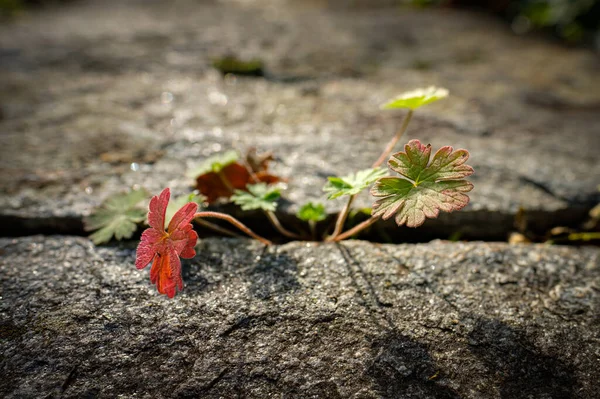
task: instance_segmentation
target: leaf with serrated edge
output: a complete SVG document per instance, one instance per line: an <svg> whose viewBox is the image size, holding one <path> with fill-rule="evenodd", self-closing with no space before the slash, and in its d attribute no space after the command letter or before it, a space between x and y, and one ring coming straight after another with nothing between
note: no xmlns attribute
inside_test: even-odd
<svg viewBox="0 0 600 399"><path fill-rule="evenodd" d="M240 190L236 190L234 195L230 198L234 203L240 206L242 210L250 210L261 209L267 211L275 211L277 206L277 201L281 195L279 187L271 187L264 183L257 183L259 184L247 185L248 192Z"/></svg>
<svg viewBox="0 0 600 399"><path fill-rule="evenodd" d="M380 106L381 109L391 109L406 108L414 110L420 107L447 97L450 92L444 88L439 88L432 86L427 88L414 90L403 93Z"/></svg>
<svg viewBox="0 0 600 399"><path fill-rule="evenodd" d="M300 220L307 221L312 221L316 222L324 220L327 216L323 204L318 203L314 205L312 202L308 202L301 207L297 212L297 216Z"/></svg>
<svg viewBox="0 0 600 399"><path fill-rule="evenodd" d="M148 198L149 194L143 189L138 189L124 194L116 195L107 199L101 206L85 219L85 227L86 231L92 231L97 230L89 236L95 244L100 244L109 242L113 237L119 240L131 237L137 228L137 224L145 220L146 210L136 207L140 202Z"/></svg>
<svg viewBox="0 0 600 399"><path fill-rule="evenodd" d="M328 182L322 190L329 194L327 199L334 199L346 195L356 195L369 186L379 178L387 175L387 171L382 168L374 168L372 169L367 169L359 171L353 174L348 175L342 178L338 177L328 177Z"/></svg>
<svg viewBox="0 0 600 399"><path fill-rule="evenodd" d="M197 190L196 192L184 195L182 195L170 200L167 206L165 217L165 229L168 223L179 209L183 207L186 203L192 202L198 204L200 208L206 199L206 197L200 194L197 194Z"/></svg>
<svg viewBox="0 0 600 399"><path fill-rule="evenodd" d="M473 173L473 168L465 164L469 156L468 150L454 150L448 146L439 149L430 161L431 145L424 146L417 140L411 140L405 147L405 152L394 153L388 162L390 168L404 177L385 177L378 180L371 190L371 194L379 199L373 205L373 216L380 216L384 219L388 219L395 215L396 224L400 225L405 224L409 227L417 227L424 223L425 219L438 217L440 210L450 212L461 209L469 203L469 197L465 194L473 189L472 183L463 179Z"/></svg>

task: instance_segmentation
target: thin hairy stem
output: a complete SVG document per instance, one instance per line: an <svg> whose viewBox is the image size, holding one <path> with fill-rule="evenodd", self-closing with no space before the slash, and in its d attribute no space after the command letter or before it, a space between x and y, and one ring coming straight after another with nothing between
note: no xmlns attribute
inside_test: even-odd
<svg viewBox="0 0 600 399"><path fill-rule="evenodd" d="M392 152L395 146L400 139L406 131L413 114L413 110L409 110L404 119L400 128L396 133L394 137L390 140L383 152L377 160L372 166L372 168L378 167L383 164Z"/></svg>
<svg viewBox="0 0 600 399"><path fill-rule="evenodd" d="M402 123L401 127L390 141L378 159L372 166L372 168L378 168L389 156L397 143L406 131L413 114L413 110L409 110ZM351 208L350 208L356 196L356 195L350 197L346 205L340 213L338 217L334 231L327 241L339 241L339 237Z"/></svg>
<svg viewBox="0 0 600 399"><path fill-rule="evenodd" d="M199 219L195 221L200 225L217 232L226 235L234 237L241 237L240 235L230 230L202 219Z"/></svg>
<svg viewBox="0 0 600 399"><path fill-rule="evenodd" d="M341 232L344 226L344 224L350 211L353 202L356 195L352 195L354 196L350 196L345 206L339 214L336 223L334 231L331 236L326 241L331 241L335 239Z"/></svg>
<svg viewBox="0 0 600 399"><path fill-rule="evenodd" d="M301 239L303 238L299 235L294 233L286 229L285 229L276 216L274 212L270 211L265 211L266 215L267 215L269 220L276 230L285 236L294 239Z"/></svg>
<svg viewBox="0 0 600 399"><path fill-rule="evenodd" d="M194 214L194 218L215 218L227 221L249 236L261 242L266 245L272 245L272 242L256 234L246 226L242 223L233 217L229 215L218 212L206 211L202 211Z"/></svg>
<svg viewBox="0 0 600 399"><path fill-rule="evenodd" d="M357 225L351 229L331 239L330 241L340 241L351 237L361 231L372 225L374 223L380 219L379 215L376 217L372 217Z"/></svg>

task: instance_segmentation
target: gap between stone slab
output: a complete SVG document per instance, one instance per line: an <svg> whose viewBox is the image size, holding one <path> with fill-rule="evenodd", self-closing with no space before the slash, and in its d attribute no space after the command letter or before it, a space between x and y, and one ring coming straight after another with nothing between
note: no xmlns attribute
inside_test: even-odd
<svg viewBox="0 0 600 399"><path fill-rule="evenodd" d="M463 241L506 241L510 233L516 231L514 214L485 210L471 211L441 214L438 219L428 220L420 228L397 227L393 220L379 221L357 237L367 241L389 243L411 243L428 242L435 239L455 239ZM0 237L12 237L34 235L67 235L86 236L90 234L84 230L83 218L74 216L37 218L26 218L9 215L0 215ZM586 218L590 207L574 207L551 212L545 211L525 211L529 231L541 237L554 227L561 226L577 228ZM260 212L231 212L235 216L257 233L277 243L283 243L291 241L272 228L265 215ZM298 219L293 214L280 212L277 215L285 226L293 231L308 230L308 225ZM330 215L325 221L318 223L317 228L319 237L332 230L336 215ZM211 231L195 226L201 237L220 236ZM359 223L367 217L363 215L351 221L352 225ZM141 227L131 239L138 239L142 231ZM219 225L220 221L210 220ZM221 224L225 227L231 227L226 224Z"/></svg>

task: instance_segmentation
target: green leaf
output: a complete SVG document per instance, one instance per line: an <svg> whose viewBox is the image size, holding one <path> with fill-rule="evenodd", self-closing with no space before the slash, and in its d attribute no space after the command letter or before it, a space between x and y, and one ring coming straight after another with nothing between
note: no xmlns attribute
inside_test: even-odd
<svg viewBox="0 0 600 399"><path fill-rule="evenodd" d="M432 86L424 89L418 89L406 92L396 97L381 105L380 109L391 109L406 108L414 110L422 106L442 99L448 96L449 92L447 89Z"/></svg>
<svg viewBox="0 0 600 399"><path fill-rule="evenodd" d="M346 195L355 195L359 193L381 177L387 175L387 171L382 168L375 168L373 169L368 169L362 170L354 174L351 174L342 178L338 177L328 177L328 182L322 190L329 194L327 199L334 199Z"/></svg>
<svg viewBox="0 0 600 399"><path fill-rule="evenodd" d="M170 200L166 210L165 223L165 228L167 227L170 221L176 212L186 204L190 202L198 203L201 208L207 197L195 192L186 195L182 195Z"/></svg>
<svg viewBox="0 0 600 399"><path fill-rule="evenodd" d="M239 157L237 151L233 150L229 150L224 153L220 153L212 156L208 158L199 166L191 170L187 174L188 176L194 179L203 174L211 172L219 173L222 169L231 164L237 161Z"/></svg>
<svg viewBox="0 0 600 399"><path fill-rule="evenodd" d="M453 151L452 147L446 146L438 150L430 161L431 145L424 146L417 140L411 140L405 147L405 152L400 152L392 155L388 163L389 167L404 177L387 177L379 179L370 191L372 195L379 198L373 205L373 216L380 216L385 220L395 215L396 224L400 225L405 224L409 227L417 227L424 223L426 218L437 218L440 210L450 212L461 209L468 204L469 198L465 193L471 191L473 184L463 179L473 173L473 169L464 163L468 160L469 154L466 150Z"/></svg>
<svg viewBox="0 0 600 399"><path fill-rule="evenodd" d="M217 69L224 75L229 73L233 74L249 76L263 76L264 72L264 66L262 61L258 59L254 59L246 61L239 59L233 55L213 60L213 66Z"/></svg>
<svg viewBox="0 0 600 399"><path fill-rule="evenodd" d="M84 220L86 231L91 231L98 230L89 236L95 244L100 244L109 242L113 237L119 240L126 238L130 238L137 229L137 224L143 221L146 216L147 210L142 208L137 208L138 204L149 197L148 191L141 189L137 189L127 193L113 196L109 198L89 216Z"/></svg>
<svg viewBox="0 0 600 399"><path fill-rule="evenodd" d="M312 202L308 202L302 206L296 214L298 218L304 221L312 221L317 222L326 219L327 215L325 211L325 207L321 203L313 204Z"/></svg>
<svg viewBox="0 0 600 399"><path fill-rule="evenodd" d="M250 210L261 209L267 211L275 211L277 205L277 201L281 195L279 187L268 186L266 183L257 183L259 184L247 185L248 192L240 190L236 190L234 195L230 198L234 203L240 206L242 210Z"/></svg>

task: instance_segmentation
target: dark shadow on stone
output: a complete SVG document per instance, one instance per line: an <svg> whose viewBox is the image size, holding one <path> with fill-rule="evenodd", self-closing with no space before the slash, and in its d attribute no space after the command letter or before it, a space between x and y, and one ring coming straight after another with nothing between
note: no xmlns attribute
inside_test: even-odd
<svg viewBox="0 0 600 399"><path fill-rule="evenodd" d="M226 240L216 243L209 240L200 240L199 244L196 248L196 256L192 259L182 259L182 277L186 286L185 291L191 295L205 291L213 285L218 284L222 281L230 278L232 274L239 274L248 273L249 268L252 268L256 262L255 257L261 253L246 246L236 244L236 239ZM230 250L235 247L235 251Z"/></svg>
<svg viewBox="0 0 600 399"><path fill-rule="evenodd" d="M209 280L206 278L200 270L201 268L199 262L194 259L190 261L188 260L182 259L182 278L185 283L186 287L186 291L193 291L197 293L206 290L210 284Z"/></svg>
<svg viewBox="0 0 600 399"><path fill-rule="evenodd" d="M297 278L298 268L297 262L286 254L270 253L265 250L249 273L249 278L251 283L250 292L254 297L261 299L267 299L277 295L285 294L297 290L300 286ZM256 260L252 259L253 263Z"/></svg>
<svg viewBox="0 0 600 399"><path fill-rule="evenodd" d="M348 267L350 272L351 272L350 266L352 265L356 266L358 274L360 275L362 279L366 282L369 293L373 298L378 307L392 307L393 305L382 301L379 297L371 281L368 277L363 268L361 263L353 256L349 249L342 244L338 243L338 247ZM357 283L352 275L353 282Z"/></svg>
<svg viewBox="0 0 600 399"><path fill-rule="evenodd" d="M501 398L512 399L531 399L540 398L566 399L574 397L574 388L577 384L571 368L560 360L537 353L535 347L524 339L523 335L513 328L497 320L481 319L469 336L469 348L473 354L482 360L495 380L494 385L499 384Z"/></svg>
<svg viewBox="0 0 600 399"><path fill-rule="evenodd" d="M385 312L384 308L392 307L392 304L384 303L379 297L370 279L365 272L360 262L355 258L347 247L338 242L337 246L344 260L347 267L349 277L350 277L360 299L368 310L374 324L380 325L383 329L395 330L395 326ZM365 301L362 294L363 290L358 282L356 278L357 274L365 283L368 294L372 299L372 303ZM382 315L378 315L378 311L382 313L385 320L384 324L381 323L382 319ZM357 270L353 270L353 265Z"/></svg>
<svg viewBox="0 0 600 399"><path fill-rule="evenodd" d="M205 248L201 245L197 249L197 255L191 260L182 260L182 276L188 287L188 293L204 291L212 285L236 275L250 283L250 293L254 298L265 299L295 291L300 285L297 278L298 268L297 262L287 254L271 252L270 248L254 249L237 245L234 252L227 251L227 241L224 241L221 247Z"/></svg>
<svg viewBox="0 0 600 399"><path fill-rule="evenodd" d="M14 237L28 235L47 234L61 234L83 236L88 234L84 229L82 218L76 216L54 217L55 216L47 217L29 218L20 216L10 215L0 215L0 237Z"/></svg>
<svg viewBox="0 0 600 399"><path fill-rule="evenodd" d="M434 362L428 352L426 347L397 332L391 332L372 342L372 349L374 361L367 371L368 375L373 379L377 390L383 398L426 398L449 399L457 399L461 398L455 391L441 383L444 378L436 367Z"/></svg>
<svg viewBox="0 0 600 399"><path fill-rule="evenodd" d="M317 399L321 398L336 399L343 399L339 391L337 386L334 382L326 381L321 381L311 386L302 393L302 397L308 399Z"/></svg>

